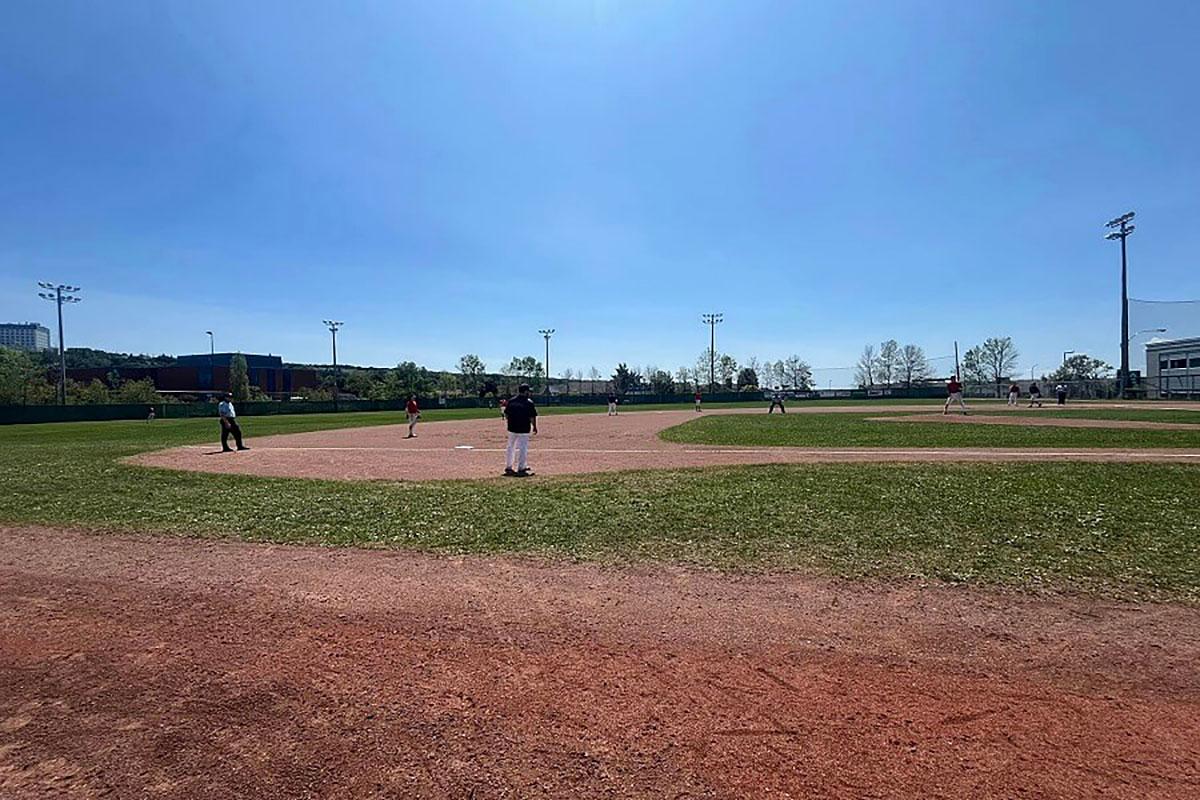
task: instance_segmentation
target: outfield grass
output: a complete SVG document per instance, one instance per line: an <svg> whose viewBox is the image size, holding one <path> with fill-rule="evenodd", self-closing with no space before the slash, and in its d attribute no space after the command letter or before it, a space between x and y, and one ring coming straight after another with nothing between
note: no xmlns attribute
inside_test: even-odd
<svg viewBox="0 0 1200 800"><path fill-rule="evenodd" d="M1052 426L1018 426L987 424L946 424L936 420L928 422L890 422L873 419L889 413L882 409L871 413L799 414L778 415L750 414L704 416L662 432L662 438L679 443L739 446L856 447L914 448L1038 447L1061 448L1200 448L1200 424L1193 430L1155 430L1076 428Z"/></svg>
<svg viewBox="0 0 1200 800"><path fill-rule="evenodd" d="M919 578L1028 587L1067 587L1111 596L1200 601L1200 470L1189 466L1076 464L1014 465L853 465L767 466L643 472L522 481L493 480L410 484L277 479L154 470L118 463L123 456L166 446L213 441L216 423L212 419L0 427L0 521L198 536L234 536L253 540L408 548L447 553L524 553L601 561L662 560L729 569L800 569L818 574ZM244 421L250 436L400 422L400 413L259 417ZM428 421L490 414L495 412L428 411Z"/></svg>

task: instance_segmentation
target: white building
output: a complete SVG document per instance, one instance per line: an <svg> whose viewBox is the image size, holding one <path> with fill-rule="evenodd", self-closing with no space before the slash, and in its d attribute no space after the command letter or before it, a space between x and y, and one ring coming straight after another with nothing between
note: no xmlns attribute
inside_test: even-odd
<svg viewBox="0 0 1200 800"><path fill-rule="evenodd" d="M1146 368L1144 381L1147 397L1154 398L1179 397L1200 397L1200 338L1152 341L1146 344Z"/></svg>
<svg viewBox="0 0 1200 800"><path fill-rule="evenodd" d="M50 349L50 333L49 329L37 323L0 323L0 347L5 347L13 349L37 351Z"/></svg>

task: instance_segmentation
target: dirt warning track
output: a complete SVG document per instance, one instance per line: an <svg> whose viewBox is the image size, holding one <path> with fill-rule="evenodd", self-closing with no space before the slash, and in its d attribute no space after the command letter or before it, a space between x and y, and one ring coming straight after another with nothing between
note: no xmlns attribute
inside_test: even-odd
<svg viewBox="0 0 1200 800"><path fill-rule="evenodd" d="M91 535L69 531L0 527L0 793L7 800L94 798L633 798L1195 798L1200 790L1200 610L1179 605L1146 605L899 584L862 584L788 576L723 576L670 568L615 569L499 558L437 558L410 554Z"/></svg>
<svg viewBox="0 0 1200 800"><path fill-rule="evenodd" d="M776 463L1038 461L1167 462L1200 464L1200 450L1168 449L970 448L966 449L922 448L902 449L868 448L726 447L676 444L660 440L658 432L697 417L693 411L627 412L614 417L594 413L543 416L531 447L530 463L539 475L546 476L623 470ZM405 426L362 427L252 439L249 452L223 454L215 446L189 446L143 454L129 459L134 464L175 469L270 476L354 480L441 480L496 477L503 469L506 436L501 418L423 423L416 439L405 439ZM878 406L804 409L809 413L879 411ZM1102 427L1123 427L1122 422L1086 420ZM929 406L907 406L894 409L928 411ZM765 413L740 409L709 413ZM935 414L929 421L959 419ZM252 437L252 421L245 426ZM1137 427L1158 423L1131 423Z"/></svg>

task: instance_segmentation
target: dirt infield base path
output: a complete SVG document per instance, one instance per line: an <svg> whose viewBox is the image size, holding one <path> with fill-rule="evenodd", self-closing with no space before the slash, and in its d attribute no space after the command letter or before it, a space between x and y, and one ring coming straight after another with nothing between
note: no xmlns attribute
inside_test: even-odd
<svg viewBox="0 0 1200 800"><path fill-rule="evenodd" d="M1200 452L1185 449L1129 450L1023 448L1019 449L724 447L667 443L656 435L664 429L697 418L693 411L650 411L609 415L592 413L543 416L531 446L530 463L540 476L625 470L776 463L1077 460L1082 461L1138 461L1200 463ZM440 480L495 477L503 471L506 436L502 420L498 418L440 422L418 425L419 437L405 440L406 426L391 425L274 436L249 440L251 451L225 454L211 445L181 447L134 456L131 463L175 469L270 476L357 480ZM878 412L878 407L804 408L805 413ZM1101 427L1122 427L1124 422L1086 420ZM929 406L896 406L894 411L928 410ZM704 413L765 413L743 409ZM936 414L930 420L957 419Z"/></svg>
<svg viewBox="0 0 1200 800"><path fill-rule="evenodd" d="M484 558L446 559L396 553L100 536L54 530L0 527L0 796L8 800L56 798L812 798L1194 798L1200 795L1200 609L1035 597L912 585L853 584L788 576L730 577L665 568L626 570Z"/></svg>

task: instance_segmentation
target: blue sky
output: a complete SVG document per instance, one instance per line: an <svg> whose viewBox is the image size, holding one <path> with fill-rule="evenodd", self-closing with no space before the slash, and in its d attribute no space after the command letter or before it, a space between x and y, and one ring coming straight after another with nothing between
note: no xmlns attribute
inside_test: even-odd
<svg viewBox="0 0 1200 800"><path fill-rule="evenodd" d="M314 3L7 3L0 18L0 319L51 321L53 309L33 294L40 278L81 284L85 302L68 310L68 343L128 351L203 352L210 327L220 349L279 353L291 360L327 360L326 317L346 320L339 342L342 361L386 365L409 359L441 369L473 351L495 368L516 354L542 354L538 327L555 327L553 366L610 371L617 361L669 367L691 364L708 342L701 312L724 311L718 346L741 360L799 354L817 367L851 365L864 344L892 337L940 356L990 335L1013 335L1024 368L1052 366L1066 349L1118 358L1118 249L1101 238L1103 222L1131 208L1139 214L1131 248L1132 295L1151 298L1200 298L1200 5L1192 3L1018 2L642 2ZM819 381L846 382L848 373L828 372Z"/></svg>

